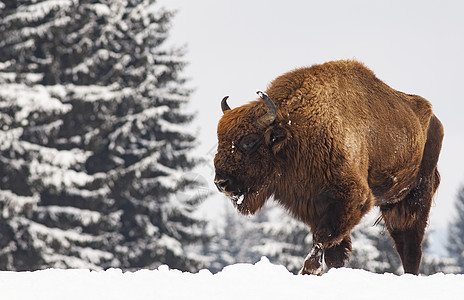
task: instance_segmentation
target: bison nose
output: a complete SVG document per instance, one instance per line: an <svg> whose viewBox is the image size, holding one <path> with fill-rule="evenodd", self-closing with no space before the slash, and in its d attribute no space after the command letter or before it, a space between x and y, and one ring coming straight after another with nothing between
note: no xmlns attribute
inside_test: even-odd
<svg viewBox="0 0 464 300"><path fill-rule="evenodd" d="M224 192L225 191L225 187L229 184L229 180L225 179L217 179L219 180L215 180L215 184L218 189L220 192Z"/></svg>

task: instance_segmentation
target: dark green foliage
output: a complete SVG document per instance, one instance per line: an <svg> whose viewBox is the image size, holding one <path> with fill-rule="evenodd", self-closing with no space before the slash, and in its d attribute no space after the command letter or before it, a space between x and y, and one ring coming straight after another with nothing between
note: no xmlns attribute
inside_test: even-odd
<svg viewBox="0 0 464 300"><path fill-rule="evenodd" d="M450 224L449 228L449 232L447 248L450 257L454 259L457 266L460 269L459 272L464 272L464 186L459 189L458 194L456 198L455 205L455 212L456 216L454 221Z"/></svg>
<svg viewBox="0 0 464 300"><path fill-rule="evenodd" d="M154 1L43 1L3 1L0 10L0 136L0 207L3 213L0 223L0 269L27 270L51 267L87 267L96 269L114 267L125 269L154 268L161 264L184 270L195 270L202 264L185 250L187 245L201 241L205 238L200 232L205 223L193 217L193 212L204 196L195 192L198 183L194 180L185 180L184 173L192 169L198 162L188 155L194 144L194 137L184 129L193 117L181 110L191 94L180 74L185 63L180 49L167 50L163 47L172 13L157 6ZM183 197L178 197L178 191L183 191Z"/></svg>
<svg viewBox="0 0 464 300"><path fill-rule="evenodd" d="M245 218L232 209L231 205L226 209L224 231L217 232L212 241L206 245L202 254L211 258L208 265L211 270L215 272L220 271L223 267L235 263L255 263L263 256L267 256L272 263L284 265L292 273L297 274L303 265L304 260L312 246L312 235L306 225L294 219L278 207L268 206L256 216L249 218ZM346 266L350 268L361 269L380 274L387 273L404 274L399 256L394 249L393 242L382 222L376 222L377 217L375 213L370 213L361 222L351 233L353 251ZM427 253L428 241L426 234L423 247L425 251L421 265L421 274L428 275L439 272L452 273L456 271L451 259L435 256Z"/></svg>

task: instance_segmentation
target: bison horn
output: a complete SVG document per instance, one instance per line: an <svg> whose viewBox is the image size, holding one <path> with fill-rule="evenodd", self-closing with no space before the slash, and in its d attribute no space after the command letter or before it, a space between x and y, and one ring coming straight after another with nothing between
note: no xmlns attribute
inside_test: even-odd
<svg viewBox="0 0 464 300"><path fill-rule="evenodd" d="M230 110L230 108L228 104L227 105L227 100L229 97L230 96L226 96L222 99L221 104L221 108L223 112L223 113L228 110Z"/></svg>
<svg viewBox="0 0 464 300"><path fill-rule="evenodd" d="M273 123L275 121L277 113L277 109L274 103L269 97L267 94L261 91L257 91L257 94L261 97L265 104L267 109L267 114L263 116L259 119L259 123L264 127L266 127Z"/></svg>

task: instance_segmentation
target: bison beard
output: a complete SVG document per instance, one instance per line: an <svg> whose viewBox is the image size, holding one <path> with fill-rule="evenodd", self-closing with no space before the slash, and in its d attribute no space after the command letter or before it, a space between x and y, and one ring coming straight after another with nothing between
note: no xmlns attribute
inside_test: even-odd
<svg viewBox="0 0 464 300"><path fill-rule="evenodd" d="M219 191L229 197L241 214L253 214L261 208L267 199L273 197L295 217L307 224L313 233L314 245L304 263L301 274L321 274L323 259L328 268L344 266L351 251L350 232L373 205L379 206L387 228L394 242L406 273L418 274L422 253L421 246L433 196L440 182L437 163L443 137L442 125L432 112L430 103L419 96L406 94L392 89L381 81L361 63L349 60L332 62L292 71L275 79L265 93L258 92L261 99L231 110L226 97L220 102L224 113L218 125L218 150L214 160L216 172L215 183Z"/></svg>

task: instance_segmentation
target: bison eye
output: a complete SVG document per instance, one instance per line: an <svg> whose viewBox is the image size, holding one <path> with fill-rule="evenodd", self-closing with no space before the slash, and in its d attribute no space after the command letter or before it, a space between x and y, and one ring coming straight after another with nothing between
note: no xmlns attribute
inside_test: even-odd
<svg viewBox="0 0 464 300"><path fill-rule="evenodd" d="M239 142L239 148L246 153L251 153L255 151L259 145L261 140L260 135L252 133L241 138Z"/></svg>

